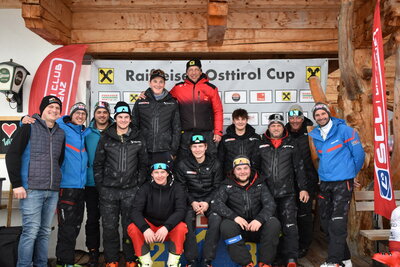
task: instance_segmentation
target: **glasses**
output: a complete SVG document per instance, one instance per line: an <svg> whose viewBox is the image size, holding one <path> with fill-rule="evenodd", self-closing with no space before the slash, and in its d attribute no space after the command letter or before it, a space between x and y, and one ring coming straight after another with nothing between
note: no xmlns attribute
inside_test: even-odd
<svg viewBox="0 0 400 267"><path fill-rule="evenodd" d="M297 110L290 110L289 113L289 117L298 116L302 116L303 114L301 111Z"/></svg>
<svg viewBox="0 0 400 267"><path fill-rule="evenodd" d="M233 166L239 165L243 165L246 164L250 165L250 161L246 158L238 158L233 161Z"/></svg>
<svg viewBox="0 0 400 267"><path fill-rule="evenodd" d="M86 112L82 111L77 111L73 113L75 114L73 115L80 116L86 116Z"/></svg>
<svg viewBox="0 0 400 267"><path fill-rule="evenodd" d="M122 106L118 107L115 111L115 113L128 112L130 111L127 109L130 109L126 106Z"/></svg>
<svg viewBox="0 0 400 267"><path fill-rule="evenodd" d="M192 138L192 142L199 141L204 141L204 136L200 135L193 135Z"/></svg>
<svg viewBox="0 0 400 267"><path fill-rule="evenodd" d="M160 169L167 170L168 168L167 169L167 164L163 163L156 163L152 165L152 169L155 170Z"/></svg>

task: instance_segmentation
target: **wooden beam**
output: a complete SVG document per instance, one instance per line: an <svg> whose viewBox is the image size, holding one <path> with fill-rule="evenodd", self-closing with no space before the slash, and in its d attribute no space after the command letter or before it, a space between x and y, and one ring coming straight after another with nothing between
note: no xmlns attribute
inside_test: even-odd
<svg viewBox="0 0 400 267"><path fill-rule="evenodd" d="M400 157L400 114L399 116L400 110L400 42L397 42L396 56L395 59L396 64L395 75L394 90L393 113L393 151L391 157L391 162L392 184L395 189L400 189L400 164L398 164Z"/></svg>
<svg viewBox="0 0 400 267"><path fill-rule="evenodd" d="M208 46L220 46L223 44L227 23L228 9L228 5L226 1L210 0L208 4L207 28L207 40Z"/></svg>

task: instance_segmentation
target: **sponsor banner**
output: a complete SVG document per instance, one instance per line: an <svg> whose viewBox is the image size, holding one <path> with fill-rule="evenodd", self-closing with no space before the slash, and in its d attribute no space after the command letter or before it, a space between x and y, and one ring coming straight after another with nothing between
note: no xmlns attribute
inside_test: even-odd
<svg viewBox="0 0 400 267"><path fill-rule="evenodd" d="M383 45L380 18L380 1L378 0L375 7L373 31L372 54L372 76L373 96L374 131L374 207L376 213L385 217L390 220L392 211L396 208L395 198L393 194L390 172L390 162L388 144L388 120L386 98L386 89L384 69L384 64Z"/></svg>
<svg viewBox="0 0 400 267"><path fill-rule="evenodd" d="M322 88L326 88L328 71L328 59L305 59L303 60L202 60L202 70L208 76L211 83L218 87L219 93L224 109L224 126L231 125L230 117L233 111L238 108L244 108L250 113L257 113L255 127L258 133L264 132L266 128L263 122L263 113L279 112L284 115L292 104L299 103L305 111L310 111L314 103L310 91L308 79L312 74L320 77ZM159 68L166 72L166 89L170 90L175 84L183 81L186 77L185 71L186 61L179 60L175 61L149 60L144 61L114 60L94 60L92 64L91 81L91 99L94 104L98 100L99 92L120 92L121 99L133 105L136 100L128 94L134 94L147 90L151 70Z"/></svg>
<svg viewBox="0 0 400 267"><path fill-rule="evenodd" d="M59 97L63 104L63 109L61 115L69 114L68 113L71 107L75 102L79 76L82 62L82 59L87 47L86 45L69 45L57 49L48 55L42 62L36 72L31 88L29 102L29 114L38 113L41 100L45 95L53 95Z"/></svg>

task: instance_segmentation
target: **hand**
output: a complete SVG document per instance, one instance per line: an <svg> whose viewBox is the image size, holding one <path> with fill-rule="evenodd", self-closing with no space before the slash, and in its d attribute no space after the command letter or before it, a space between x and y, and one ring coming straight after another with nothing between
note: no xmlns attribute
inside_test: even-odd
<svg viewBox="0 0 400 267"><path fill-rule="evenodd" d="M200 214L201 210L200 202L194 201L193 201L191 205L193 209L196 213L196 214Z"/></svg>
<svg viewBox="0 0 400 267"><path fill-rule="evenodd" d="M250 231L255 232L259 230L262 225L261 222L260 222L257 220L253 220L249 223L251 224L248 224L247 230Z"/></svg>
<svg viewBox="0 0 400 267"><path fill-rule="evenodd" d="M165 240L166 236L167 236L169 231L167 229L165 226L161 226L163 227L159 228L155 234L155 241L158 242L163 243Z"/></svg>
<svg viewBox="0 0 400 267"><path fill-rule="evenodd" d="M221 141L222 137L219 135L214 134L213 139L213 141L217 143Z"/></svg>
<svg viewBox="0 0 400 267"><path fill-rule="evenodd" d="M142 91L138 97L138 99L146 99L145 92L146 91Z"/></svg>
<svg viewBox="0 0 400 267"><path fill-rule="evenodd" d="M210 205L206 202L202 201L203 202L199 202L200 208L200 213L204 215L204 213L208 210L209 206Z"/></svg>
<svg viewBox="0 0 400 267"><path fill-rule="evenodd" d="M148 244L156 242L156 238L154 232L149 228L143 233L145 241Z"/></svg>
<svg viewBox="0 0 400 267"><path fill-rule="evenodd" d="M354 187L359 188L361 187L361 185L356 177L354 180Z"/></svg>
<svg viewBox="0 0 400 267"><path fill-rule="evenodd" d="M307 191L303 190L301 192L300 190L299 197L300 201L304 203L307 203L309 199L309 195Z"/></svg>
<svg viewBox="0 0 400 267"><path fill-rule="evenodd" d="M14 198L19 199L24 199L28 196L27 195L25 188L21 186L21 187L14 188L13 191Z"/></svg>
<svg viewBox="0 0 400 267"><path fill-rule="evenodd" d="M239 216L238 216L233 220L238 224L239 224L242 229L243 230L247 230L248 226L248 222L243 218Z"/></svg>
<svg viewBox="0 0 400 267"><path fill-rule="evenodd" d="M28 115L27 115L23 117L22 122L24 124L31 124L35 123L36 119L34 118L32 118Z"/></svg>

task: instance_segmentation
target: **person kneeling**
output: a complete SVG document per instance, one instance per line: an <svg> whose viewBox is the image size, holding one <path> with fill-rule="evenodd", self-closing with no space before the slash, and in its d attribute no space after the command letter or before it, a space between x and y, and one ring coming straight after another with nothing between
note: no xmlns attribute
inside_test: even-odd
<svg viewBox="0 0 400 267"><path fill-rule="evenodd" d="M223 218L221 225L220 224L221 235L227 246L228 252L231 258L236 263L248 267L254 266L251 255L244 242L259 242L260 246L258 258L260 267L270 266L274 260L279 240L280 224L277 218L273 217L276 207L274 200L269 190L265 184L262 178L258 176L257 172L252 171L250 167L250 160L245 156L239 156L234 159L232 174L225 179L219 189L211 205L212 210Z"/></svg>
<svg viewBox="0 0 400 267"><path fill-rule="evenodd" d="M167 267L175 267L179 266L180 257L183 251L183 246L187 230L187 225L183 222L186 212L186 195L183 188L179 183L175 182L165 161L156 163L151 166L151 181L145 183L138 191L135 198L133 209L131 213L131 219L132 223L128 225L128 233L132 240L135 252L139 259L141 266L152 266L149 244L169 240L173 243L169 248L169 253Z"/></svg>

